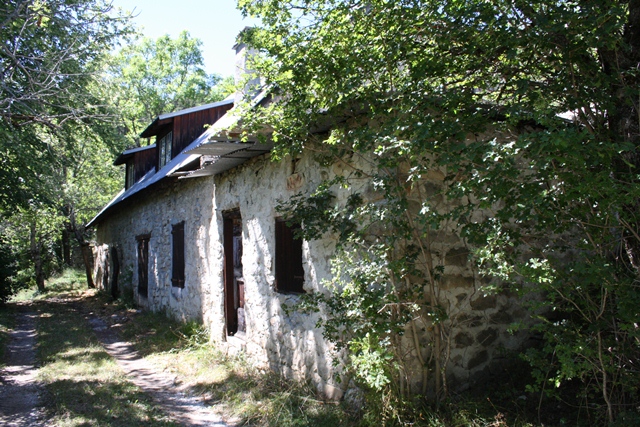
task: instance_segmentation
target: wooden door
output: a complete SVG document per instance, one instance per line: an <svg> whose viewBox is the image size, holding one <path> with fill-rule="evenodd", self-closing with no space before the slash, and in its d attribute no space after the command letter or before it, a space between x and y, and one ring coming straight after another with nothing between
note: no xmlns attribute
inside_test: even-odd
<svg viewBox="0 0 640 427"><path fill-rule="evenodd" d="M111 248L111 260L113 268L111 279L111 295L113 299L117 299L119 294L118 283L118 278L120 270L118 254L117 248L113 245Z"/></svg>
<svg viewBox="0 0 640 427"><path fill-rule="evenodd" d="M148 265L149 243L150 235L142 235L137 237L138 249L138 294L141 296L148 297Z"/></svg>
<svg viewBox="0 0 640 427"><path fill-rule="evenodd" d="M223 214L223 234L224 256L224 300L226 331L228 335L235 335L238 331L244 332L244 290L239 287L243 285L242 272L242 222L239 210L229 211Z"/></svg>

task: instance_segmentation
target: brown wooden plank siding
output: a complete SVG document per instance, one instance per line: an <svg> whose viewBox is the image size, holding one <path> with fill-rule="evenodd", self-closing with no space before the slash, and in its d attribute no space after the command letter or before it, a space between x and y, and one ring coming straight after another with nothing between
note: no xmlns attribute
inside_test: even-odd
<svg viewBox="0 0 640 427"><path fill-rule="evenodd" d="M228 111L234 105L230 104L205 110L198 111L180 116L176 116L173 120L173 131L172 154L174 156L179 153L198 137L205 131L205 125L210 125L214 123Z"/></svg>
<svg viewBox="0 0 640 427"><path fill-rule="evenodd" d="M134 154L135 176L135 180L136 182L141 178L149 171L153 169L156 165L157 159L156 148L152 148Z"/></svg>

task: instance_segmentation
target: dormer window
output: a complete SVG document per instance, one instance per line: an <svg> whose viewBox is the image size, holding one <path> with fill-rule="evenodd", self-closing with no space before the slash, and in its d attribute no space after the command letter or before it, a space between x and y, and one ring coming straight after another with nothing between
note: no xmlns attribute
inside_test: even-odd
<svg viewBox="0 0 640 427"><path fill-rule="evenodd" d="M159 149L159 169L160 169L172 160L172 133L171 131L163 137L158 141L157 145Z"/></svg>
<svg viewBox="0 0 640 427"><path fill-rule="evenodd" d="M131 187L135 182L135 165L133 160L130 160L126 165L125 187L125 189L127 189Z"/></svg>

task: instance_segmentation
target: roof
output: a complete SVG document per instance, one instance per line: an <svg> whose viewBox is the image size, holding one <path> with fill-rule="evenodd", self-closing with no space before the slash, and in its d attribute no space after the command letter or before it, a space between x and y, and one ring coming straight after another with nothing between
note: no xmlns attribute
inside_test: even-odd
<svg viewBox="0 0 640 427"><path fill-rule="evenodd" d="M158 171L151 170L129 188L117 194L86 226L88 228L94 225L107 214L113 211L117 205L155 184L168 177L191 178L214 175L236 167L251 158L267 153L273 148L273 144L263 144L255 141L242 142L232 136L237 134L229 132L229 128L239 126L239 117L234 114L234 110L230 110L191 143L180 153ZM205 155L200 169L188 172L180 171L192 162L198 160ZM254 98L253 106L262 101L265 97L266 92L264 91ZM132 151L141 151L137 149L132 149L124 152L121 156L128 152L130 156Z"/></svg>
<svg viewBox="0 0 640 427"><path fill-rule="evenodd" d="M140 135L140 137L147 138L156 135L162 126L171 122L175 117L222 106L233 104L234 99L231 95L225 99L221 101L185 109L170 113L159 115Z"/></svg>
<svg viewBox="0 0 640 427"><path fill-rule="evenodd" d="M155 144L151 144L151 145L140 147L138 147L126 150L119 155L115 160L113 164L118 165L126 163L127 159L133 156L135 153L151 149L155 149L156 145Z"/></svg>

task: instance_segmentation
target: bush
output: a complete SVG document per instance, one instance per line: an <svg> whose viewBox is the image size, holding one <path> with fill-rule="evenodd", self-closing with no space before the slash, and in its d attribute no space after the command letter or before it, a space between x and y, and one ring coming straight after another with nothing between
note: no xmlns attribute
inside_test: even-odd
<svg viewBox="0 0 640 427"><path fill-rule="evenodd" d="M20 283L16 281L17 268L16 257L9 246L0 241L0 303L4 303L16 292L21 288Z"/></svg>

